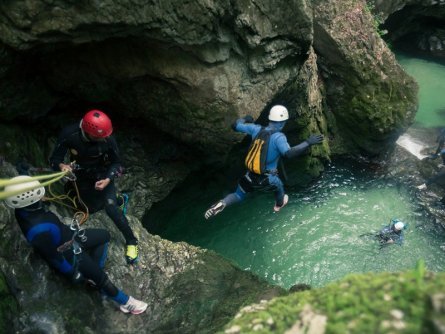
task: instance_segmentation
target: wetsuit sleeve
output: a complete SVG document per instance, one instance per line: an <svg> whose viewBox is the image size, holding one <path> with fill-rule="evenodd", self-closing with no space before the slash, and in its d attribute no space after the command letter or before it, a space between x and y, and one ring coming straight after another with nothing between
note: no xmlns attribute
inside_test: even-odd
<svg viewBox="0 0 445 334"><path fill-rule="evenodd" d="M307 141L303 141L303 142L297 145L292 147L285 152L284 156L287 158L294 158L299 156L305 152L310 146L308 142Z"/></svg>
<svg viewBox="0 0 445 334"><path fill-rule="evenodd" d="M49 159L49 161L50 165L53 170L58 171L60 170L59 165L61 163L63 163L68 150L67 141L68 135L68 131L69 130L65 129L60 133L58 138L54 149Z"/></svg>
<svg viewBox="0 0 445 334"><path fill-rule="evenodd" d="M109 148L107 153L110 164L107 171L106 178L110 178L112 180L119 174L121 169L121 165L118 147L116 141L114 137L110 137L109 140Z"/></svg>
<svg viewBox="0 0 445 334"><path fill-rule="evenodd" d="M68 276L71 276L74 270L73 266L66 260L62 253L58 252L56 247L53 244L52 237L50 233L44 232L35 236L31 242L31 244L42 257L53 267L62 273Z"/></svg>
<svg viewBox="0 0 445 334"><path fill-rule="evenodd" d="M242 118L236 121L234 129L236 130L234 131L245 133L251 135L253 138L260 131L261 127L262 126L252 123L246 123L246 119Z"/></svg>

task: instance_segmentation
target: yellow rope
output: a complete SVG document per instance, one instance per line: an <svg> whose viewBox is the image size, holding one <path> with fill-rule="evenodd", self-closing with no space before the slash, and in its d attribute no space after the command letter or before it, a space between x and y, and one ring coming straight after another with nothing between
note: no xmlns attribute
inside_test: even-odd
<svg viewBox="0 0 445 334"><path fill-rule="evenodd" d="M52 201L59 204L72 209L75 211L74 217L79 221L79 225L82 225L89 217L89 210L86 204L82 200L76 182L72 180L76 192L78 201L84 207L85 211L79 210L75 198L77 197L71 198L68 194L58 195L54 194L50 186L48 186L48 191L52 197L45 197L45 200ZM72 205L65 203L64 200L69 200Z"/></svg>
<svg viewBox="0 0 445 334"><path fill-rule="evenodd" d="M77 205L75 201L75 197L73 198L72 198L67 194L57 195L54 193L53 193L51 185L48 186L48 190L49 194L53 197L46 196L43 198L48 201L53 201L57 203L61 204L74 210L77 210ZM62 201L67 200L71 203L71 205L67 204Z"/></svg>
<svg viewBox="0 0 445 334"><path fill-rule="evenodd" d="M79 221L79 225L82 225L89 217L89 211L88 207L83 201L80 196L80 193L76 183L74 180L74 185L77 195L78 201L84 206L85 210L85 212L80 211L76 212L75 216L76 215L79 214L83 214L83 216Z"/></svg>
<svg viewBox="0 0 445 334"><path fill-rule="evenodd" d="M85 208L85 211L78 210L75 200L71 198L67 195L55 195L52 191L50 185L58 181L64 177L68 173L72 173L69 171L65 171L44 175L34 176L24 179L13 180L11 179L0 179L0 189L10 185L23 184L30 183L31 181L44 180L50 179L48 181L39 183L39 184L27 187L22 189L10 191L0 190L0 200L20 194L38 188L48 186L48 190L52 197L46 197L47 200L56 202L65 206L73 209L78 211L73 215L79 218L79 225L83 224L89 217L89 210L86 204L82 201L77 185L75 181L73 181L79 203ZM71 202L73 206L67 204L62 201L67 199Z"/></svg>
<svg viewBox="0 0 445 334"><path fill-rule="evenodd" d="M28 178L24 179L18 179L14 180L10 179L0 179L0 188L4 188L5 186L24 183L27 183L31 181L38 180L42 180L55 178L59 176L63 176L68 173L68 171L64 171L62 172L58 172L50 174L36 176L32 176Z"/></svg>
<svg viewBox="0 0 445 334"><path fill-rule="evenodd" d="M3 186L9 185L25 183L29 183L30 181L37 180L47 179L52 178L48 181L44 182L37 185L30 186L22 189L10 191L3 191L5 190L0 191L0 200L23 193L27 191L33 190L40 187L44 187L58 181L64 177L67 171L61 172L48 175L39 176L18 180L0 180L0 187L5 187Z"/></svg>

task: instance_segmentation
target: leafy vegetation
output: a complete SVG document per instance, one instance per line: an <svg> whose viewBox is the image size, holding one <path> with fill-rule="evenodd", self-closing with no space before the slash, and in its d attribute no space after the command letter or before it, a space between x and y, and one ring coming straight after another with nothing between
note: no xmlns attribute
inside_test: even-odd
<svg viewBox="0 0 445 334"><path fill-rule="evenodd" d="M328 285L322 288L295 293L285 297L281 297L260 305L253 305L240 311L236 318L224 328L226 333L273 333L284 333L298 322L300 328L309 328L315 324L305 323L304 317L308 318L307 313L312 313L312 318L324 318L326 322L322 325L326 333L421 333L430 322L431 313L428 304L433 295L438 295L445 290L445 273L433 274L426 271L423 261L419 261L415 269L406 273L352 274L340 281Z"/></svg>

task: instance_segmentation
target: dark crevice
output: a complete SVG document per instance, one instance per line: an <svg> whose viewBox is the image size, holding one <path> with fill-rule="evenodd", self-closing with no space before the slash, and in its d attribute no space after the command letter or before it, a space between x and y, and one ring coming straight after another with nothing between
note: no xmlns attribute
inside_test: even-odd
<svg viewBox="0 0 445 334"><path fill-rule="evenodd" d="M384 36L385 40L396 49L419 57L432 57L440 61L445 60L445 52L443 42L445 35L445 10L440 7L405 6L404 8L391 14L379 29L388 31L388 34Z"/></svg>

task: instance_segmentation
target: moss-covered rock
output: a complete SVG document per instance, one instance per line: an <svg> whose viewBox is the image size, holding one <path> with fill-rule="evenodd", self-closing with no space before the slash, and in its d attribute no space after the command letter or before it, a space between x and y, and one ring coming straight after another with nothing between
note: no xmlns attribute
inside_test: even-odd
<svg viewBox="0 0 445 334"><path fill-rule="evenodd" d="M169 332L194 333L211 333L221 328L236 312L241 306L287 293L281 288L272 286L263 279L242 270L232 263L215 253L183 243L173 243L148 233L135 216L127 216L139 243L140 258L136 267L127 265L124 256L125 243L118 229L103 212L92 214L84 225L88 228L106 228L113 236L108 248L106 271L112 282L126 293L149 303L147 312L141 315L129 317L118 310L110 300L102 299L98 291L72 285L68 280L49 267L27 243L14 218L13 210L6 207L4 201L0 201L0 274L5 276L10 292L4 288L4 281L0 278L0 297L4 296L11 308L6 308L2 297L0 305L0 320L13 318L12 332L77 333L93 333L101 331L109 333L164 333ZM0 167L0 179L16 175L17 171L8 162L1 162ZM50 209L70 223L72 212L51 205ZM11 298L17 300L18 311L12 314L14 304L9 302Z"/></svg>
<svg viewBox="0 0 445 334"><path fill-rule="evenodd" d="M314 47L319 57L319 63L326 86L327 104L335 118L337 131L334 138L343 137L339 140L348 147L348 152L357 149L368 154L375 154L382 151L391 140L397 137L397 133L412 123L417 107L417 86L415 82L397 63L394 56L377 32L374 25L374 19L365 1L346 0L342 1L314 1Z"/></svg>
<svg viewBox="0 0 445 334"><path fill-rule="evenodd" d="M339 281L317 289L296 293L242 309L232 322L225 326L225 333L284 333L292 328L299 328L303 333L310 332L311 327L317 326L318 330L313 333L418 333L431 333L424 328L426 323L431 324L428 320L432 315L437 319L443 319L444 313L442 298L440 294L445 290L445 274L441 273L437 274L426 272L421 260L415 270L402 273L358 274L352 274ZM434 308L428 306L431 299L435 300Z"/></svg>
<svg viewBox="0 0 445 334"><path fill-rule="evenodd" d="M10 332L11 328L13 328L13 321L18 313L18 306L16 301L9 289L6 283L5 278L0 271L0 333L6 333Z"/></svg>

